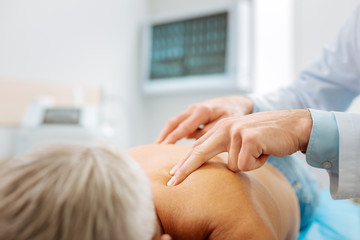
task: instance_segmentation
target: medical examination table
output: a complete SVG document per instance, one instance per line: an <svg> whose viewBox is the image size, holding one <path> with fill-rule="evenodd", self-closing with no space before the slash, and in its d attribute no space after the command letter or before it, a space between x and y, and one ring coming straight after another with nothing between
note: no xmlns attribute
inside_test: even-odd
<svg viewBox="0 0 360 240"><path fill-rule="evenodd" d="M321 190L320 197L320 203L316 213L315 218L309 226L299 234L298 240L360 240L360 205L354 203L349 200L332 200L328 190Z"/></svg>

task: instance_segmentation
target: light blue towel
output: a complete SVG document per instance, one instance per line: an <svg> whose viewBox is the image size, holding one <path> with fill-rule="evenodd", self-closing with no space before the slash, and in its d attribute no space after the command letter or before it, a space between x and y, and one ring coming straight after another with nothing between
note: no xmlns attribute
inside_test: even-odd
<svg viewBox="0 0 360 240"><path fill-rule="evenodd" d="M298 240L360 240L360 206L348 200L332 200L328 190L322 190L320 196L320 200L318 208L315 217L310 226L309 226L299 234Z"/></svg>

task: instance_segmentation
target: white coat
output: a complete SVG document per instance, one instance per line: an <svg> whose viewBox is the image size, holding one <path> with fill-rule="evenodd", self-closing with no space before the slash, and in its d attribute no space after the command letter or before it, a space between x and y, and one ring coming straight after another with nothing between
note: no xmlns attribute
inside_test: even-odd
<svg viewBox="0 0 360 240"><path fill-rule="evenodd" d="M333 199L351 198L360 197L360 114L347 113L345 112L355 97L360 94L360 8L358 7L342 28L339 33L336 40L331 46L324 48L321 58L307 69L304 70L296 81L288 87L279 89L275 92L269 94L258 96L251 96L258 111L264 111L280 109L287 109L310 108L329 111L334 111L339 135L339 174L334 174L329 171L330 179L330 188Z"/></svg>

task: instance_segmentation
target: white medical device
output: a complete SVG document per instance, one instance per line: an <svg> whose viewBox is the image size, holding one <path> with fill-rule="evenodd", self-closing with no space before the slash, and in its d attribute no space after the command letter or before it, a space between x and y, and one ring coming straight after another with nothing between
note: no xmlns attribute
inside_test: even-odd
<svg viewBox="0 0 360 240"><path fill-rule="evenodd" d="M145 93L150 94L166 93L175 91L232 89L236 88L245 91L251 90L251 84L252 28L252 13L251 0L240 0L236 3L220 7L204 8L200 11L182 14L175 16L156 16L147 21L144 29L143 58L143 89Z"/></svg>
<svg viewBox="0 0 360 240"><path fill-rule="evenodd" d="M37 104L33 104L27 109L22 126L18 132L15 141L15 154L21 154L33 147L43 143L59 142L72 143L86 143L103 140L105 137L99 125L99 113L97 107L67 108L54 108Z"/></svg>

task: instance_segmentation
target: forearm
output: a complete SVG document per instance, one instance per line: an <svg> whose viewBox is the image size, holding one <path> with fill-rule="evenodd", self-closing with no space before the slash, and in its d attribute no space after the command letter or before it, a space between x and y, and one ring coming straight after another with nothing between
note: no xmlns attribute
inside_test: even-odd
<svg viewBox="0 0 360 240"><path fill-rule="evenodd" d="M326 73L322 72L322 65L325 60L316 63L301 73L300 78L288 86L266 94L248 95L254 102L254 112L268 111L275 110L297 109L310 108L331 111L344 111L348 108L352 101L358 94L359 90L349 87L346 82L342 82L341 76L333 76Z"/></svg>

